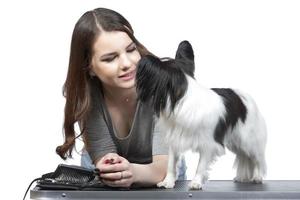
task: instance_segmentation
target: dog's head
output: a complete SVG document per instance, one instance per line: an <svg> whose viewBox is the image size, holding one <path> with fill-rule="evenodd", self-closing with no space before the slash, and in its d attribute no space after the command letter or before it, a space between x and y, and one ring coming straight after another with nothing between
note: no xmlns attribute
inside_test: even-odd
<svg viewBox="0 0 300 200"><path fill-rule="evenodd" d="M176 54L175 59L167 58L160 59L154 56L148 55L142 58L139 62L136 77L136 83L138 96L141 102L150 102L156 114L158 115L165 110L168 103L172 112L178 102L184 95L186 91L187 87L187 82L186 75L190 76L194 79L194 72L195 68L194 61L194 55L193 50L191 45L188 41L184 41L179 44Z"/></svg>

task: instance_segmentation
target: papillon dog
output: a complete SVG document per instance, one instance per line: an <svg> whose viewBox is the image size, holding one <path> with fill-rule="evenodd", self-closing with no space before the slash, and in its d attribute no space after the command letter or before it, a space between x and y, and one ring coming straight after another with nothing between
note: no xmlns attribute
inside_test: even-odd
<svg viewBox="0 0 300 200"><path fill-rule="evenodd" d="M261 183L266 172L265 150L267 137L266 124L253 99L247 94L235 89L225 88L215 88L209 89L199 84L194 77L195 66L194 61L194 53L191 45L188 41L184 41L179 44L176 54L175 59L168 58L160 59L154 56L148 55L142 58L139 62L136 77L136 86L139 100L143 102L149 102L158 117L158 122L162 130L166 135L166 140L169 145L168 164L167 174L163 181L157 184L158 187L173 188L176 180L176 164L182 154L188 150L198 153L199 157L196 173L189 186L190 189L201 189L208 178L208 170L217 157L225 154L225 147L236 154L235 163L237 172L234 181L239 182L246 182Z"/></svg>

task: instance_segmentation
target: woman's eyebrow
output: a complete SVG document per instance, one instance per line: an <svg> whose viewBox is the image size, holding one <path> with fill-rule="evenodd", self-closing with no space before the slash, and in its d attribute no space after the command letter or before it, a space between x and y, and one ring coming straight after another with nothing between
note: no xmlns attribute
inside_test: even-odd
<svg viewBox="0 0 300 200"><path fill-rule="evenodd" d="M107 58L113 56L117 55L117 52L110 52L112 53L107 53L101 56L100 59L102 59L102 60ZM131 47L136 43L132 42L125 48L127 49Z"/></svg>
<svg viewBox="0 0 300 200"><path fill-rule="evenodd" d="M133 42L132 42L125 48L127 49L136 44Z"/></svg>

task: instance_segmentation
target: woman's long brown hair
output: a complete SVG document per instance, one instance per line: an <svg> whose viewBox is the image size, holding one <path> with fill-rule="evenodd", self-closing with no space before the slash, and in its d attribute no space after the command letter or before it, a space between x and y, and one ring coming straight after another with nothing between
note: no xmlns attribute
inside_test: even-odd
<svg viewBox="0 0 300 200"><path fill-rule="evenodd" d="M100 82L98 79L92 79L89 73L91 60L93 53L93 45L97 38L101 33L101 31L121 31L127 33L128 35L136 45L139 52L142 56L149 54L152 54L133 36L133 30L129 22L120 14L112 10L104 8L97 8L83 14L76 24L72 36L69 63L67 77L63 87L63 94L66 99L64 114L63 135L64 133L64 143L56 148L56 152L61 158L65 159L72 156L72 152L75 144L75 139L83 134L84 139L85 122L91 105L91 84L96 84ZM81 133L76 136L75 129L76 122L80 125Z"/></svg>

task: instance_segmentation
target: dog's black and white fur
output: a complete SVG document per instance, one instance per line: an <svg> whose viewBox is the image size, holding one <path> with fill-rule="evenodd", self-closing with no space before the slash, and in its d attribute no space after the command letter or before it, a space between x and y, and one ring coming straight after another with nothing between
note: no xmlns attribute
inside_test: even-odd
<svg viewBox="0 0 300 200"><path fill-rule="evenodd" d="M139 98L142 102L150 102L159 118L159 122L162 129L166 134L166 138L169 145L169 153L168 170L167 175L163 181L158 183L158 187L173 188L175 184L176 170L176 164L181 154L188 150L200 153L196 174L190 184L190 189L201 189L203 185L208 178L208 171L210 166L217 157L223 155L226 147L236 154L235 164L237 168L236 176L234 180L240 182L250 182L261 183L266 172L265 151L266 141L267 137L266 132L266 126L264 120L252 98L248 95L237 90L229 89L209 89L196 82L194 78L194 70L195 70L193 49L189 42L183 40L178 47L175 59L162 59L152 56L146 56L140 60L136 77L137 90Z"/></svg>

